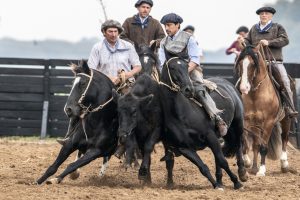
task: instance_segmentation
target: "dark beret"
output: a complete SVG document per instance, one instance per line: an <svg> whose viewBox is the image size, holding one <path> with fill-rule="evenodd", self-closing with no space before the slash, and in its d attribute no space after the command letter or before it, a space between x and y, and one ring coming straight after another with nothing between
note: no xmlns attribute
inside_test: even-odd
<svg viewBox="0 0 300 200"><path fill-rule="evenodd" d="M152 8L153 6L153 1L151 0L138 0L135 4L135 6L136 8L140 6L142 3L146 3L150 5Z"/></svg>
<svg viewBox="0 0 300 200"><path fill-rule="evenodd" d="M190 30L194 32L195 30L194 26L190 25L187 25L183 30L183 31Z"/></svg>
<svg viewBox="0 0 300 200"><path fill-rule="evenodd" d="M274 8L270 7L263 7L259 8L256 12L257 15L258 13L258 15L262 12L268 12L274 14L276 13L276 10Z"/></svg>
<svg viewBox="0 0 300 200"><path fill-rule="evenodd" d="M173 23L177 24L178 22L180 25L183 21L183 19L178 15L174 13L170 13L165 15L164 15L160 21L160 23L161 23L165 25L167 23Z"/></svg>
<svg viewBox="0 0 300 200"><path fill-rule="evenodd" d="M102 24L101 29L102 32L107 30L109 28L117 28L119 33L119 34L123 32L123 28L119 22L115 20L108 20L106 21Z"/></svg>
<svg viewBox="0 0 300 200"><path fill-rule="evenodd" d="M242 26L238 28L236 32L236 34L240 34L238 33L243 32L248 33L249 31L249 30L246 26Z"/></svg>

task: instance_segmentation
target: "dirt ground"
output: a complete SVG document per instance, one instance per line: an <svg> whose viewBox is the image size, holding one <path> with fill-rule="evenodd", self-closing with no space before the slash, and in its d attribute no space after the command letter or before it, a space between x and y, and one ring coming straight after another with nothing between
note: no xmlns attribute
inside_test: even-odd
<svg viewBox="0 0 300 200"><path fill-rule="evenodd" d="M236 191L225 173L224 177L225 191L214 190L208 181L199 172L197 167L183 157L176 158L174 170L174 174L175 188L170 190L165 187L165 179L166 175L165 164L159 161L163 153L163 149L161 145L157 145L156 150L158 152L152 155L152 185L143 187L137 179L137 170L130 169L125 172L120 166L120 161L115 157L111 159L110 163L105 176L101 178L97 175L102 162L102 158L98 159L81 169L81 174L78 180L72 180L66 177L62 183L57 185L32 185L32 183L44 173L46 169L55 159L61 146L54 141L33 141L0 139L0 199L6 200L37 199L124 199L132 200L161 199L180 199L184 200L193 199L212 199L216 200L231 199L269 199L276 200L287 199L289 200L300 199L300 152L297 150L289 149L289 162L294 171L284 174L280 173L280 161L275 161L267 160L267 172L266 177L262 177L250 176L248 182L244 183L244 189ZM210 150L199 151L199 154L214 174L214 164ZM57 173L61 173L68 163L74 161L75 155L72 155L59 169ZM234 159L229 159L230 167L236 174L237 172Z"/></svg>

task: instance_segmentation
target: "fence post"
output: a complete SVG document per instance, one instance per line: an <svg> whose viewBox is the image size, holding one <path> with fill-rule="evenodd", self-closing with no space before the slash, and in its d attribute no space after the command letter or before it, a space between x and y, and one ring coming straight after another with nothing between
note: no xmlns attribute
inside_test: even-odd
<svg viewBox="0 0 300 200"><path fill-rule="evenodd" d="M40 139L45 139L45 138L47 134L48 122L49 116L48 118L49 106L49 86L50 72L49 68L50 64L49 60L47 60L45 61L44 70L44 76L43 87L44 93L43 110L42 117L41 132Z"/></svg>

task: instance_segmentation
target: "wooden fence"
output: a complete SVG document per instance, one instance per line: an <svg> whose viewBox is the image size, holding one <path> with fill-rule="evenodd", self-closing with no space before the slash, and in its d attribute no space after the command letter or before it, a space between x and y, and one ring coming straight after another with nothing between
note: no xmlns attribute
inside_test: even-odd
<svg viewBox="0 0 300 200"><path fill-rule="evenodd" d="M68 66L71 63L77 63L77 60L40 59L6 58L0 58L0 136L5 136L20 135L24 136L39 135L43 138L47 136L53 137L64 136L67 130L68 120L64 113L63 108L72 85L73 75ZM205 77L217 76L225 78L233 83L233 64L211 63L203 63L204 73ZM300 78L300 64L292 63L285 64L289 74L294 78ZM297 130L291 135L296 142L300 149L300 135L299 128L297 125ZM297 105L300 109L300 100L298 100ZM300 94L300 89L298 89L296 94ZM296 99L300 99L298 95Z"/></svg>

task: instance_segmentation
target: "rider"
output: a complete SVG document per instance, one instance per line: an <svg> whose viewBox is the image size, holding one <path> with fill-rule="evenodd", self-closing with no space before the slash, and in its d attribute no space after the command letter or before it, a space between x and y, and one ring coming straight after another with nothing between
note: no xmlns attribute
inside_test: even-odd
<svg viewBox="0 0 300 200"><path fill-rule="evenodd" d="M88 64L91 69L95 69L101 72L110 78L113 83L118 86L122 82L120 74L121 70L125 80L122 81L127 81L134 82L134 75L140 72L141 66L138 56L132 44L126 41L119 38L119 34L123 31L123 29L120 23L114 20L108 20L103 23L101 27L101 31L104 37L101 41L95 44L92 49L88 60ZM69 137L67 134L64 139L56 139L60 144L64 144Z"/></svg>
<svg viewBox="0 0 300 200"><path fill-rule="evenodd" d="M232 43L230 47L226 49L226 54L229 55L233 53L236 55L236 59L238 57L242 49L241 44L241 42L239 41L243 40L243 38L247 37L249 30L246 26L241 26L237 29L236 34L238 34L238 38Z"/></svg>
<svg viewBox="0 0 300 200"><path fill-rule="evenodd" d="M160 22L164 25L168 36L165 37L161 42L160 47L158 51L160 62L162 67L166 60L165 54L165 50L186 59L188 62L188 72L190 73L190 77L194 83L192 84L196 85L203 82L203 76L201 68L199 67L200 63L200 55L198 46L196 41L194 37L189 33L180 30L180 25L184 20L178 15L174 13L171 13L164 16L163 17ZM195 98L201 103L202 103L210 118L216 120L216 122L220 135L223 136L227 133L227 126L223 119L217 114L221 111L216 108L215 103L206 90L199 90L197 86L196 89ZM205 94L202 93L205 92Z"/></svg>
<svg viewBox="0 0 300 200"><path fill-rule="evenodd" d="M283 99L287 104L288 106L287 110L287 114L291 117L295 117L298 113L295 109L293 101L293 94L290 87L290 81L287 73L285 68L283 64L283 60L282 49L285 46L289 44L288 36L285 30L281 24L275 23L271 20L276 11L273 7L262 7L257 10L255 14L259 15L260 21L256 24L252 26L248 35L244 41L246 45L250 44L255 46L261 44L266 47L270 49L272 54L276 61L268 60L270 58L266 58L268 62L276 62L272 66L276 68L280 75L283 83L283 89L282 93L286 94L288 95L282 95ZM264 47L265 51L265 56L268 53Z"/></svg>
<svg viewBox="0 0 300 200"><path fill-rule="evenodd" d="M191 25L188 25L182 30L189 33L193 35L194 37L195 27ZM199 49L200 61L201 62L203 62L204 58L202 47L201 49L198 42L197 43Z"/></svg>
<svg viewBox="0 0 300 200"><path fill-rule="evenodd" d="M151 11L153 5L153 1L151 0L139 0L134 4L138 11L138 14L137 14L132 17L127 18L123 24L123 26L124 30L120 36L120 38L121 38L130 42L137 46L142 44L151 45L155 42L157 47L159 47L159 43L161 39L165 37L165 34L163 29L161 25L158 20L154 19L153 17L149 15Z"/></svg>

